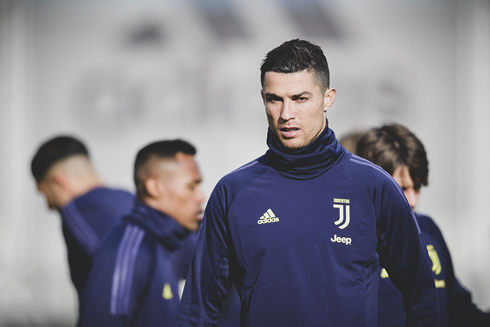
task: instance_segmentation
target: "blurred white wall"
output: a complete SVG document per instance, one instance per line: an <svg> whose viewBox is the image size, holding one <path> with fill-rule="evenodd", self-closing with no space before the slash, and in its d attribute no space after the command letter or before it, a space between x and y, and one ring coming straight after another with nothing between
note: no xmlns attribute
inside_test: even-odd
<svg viewBox="0 0 490 327"><path fill-rule="evenodd" d="M132 189L131 172L134 155L139 148L153 140L181 137L198 146L198 157L205 180L204 189L208 195L221 176L264 153L267 125L260 98L259 66L266 52L285 41L299 36L321 45L330 63L332 85L339 91L336 102L329 112L330 125L339 137L355 128L367 128L389 121L402 123L414 131L426 145L430 162L430 184L422 193L419 211L431 215L441 227L451 251L458 276L473 293L475 301L482 309L490 309L490 283L485 276L489 269L490 221L485 201L490 197L488 167L490 134L489 129L490 45L490 1L433 0L429 1L223 0L152 1L0 0L0 326L65 326L74 324L77 306L75 292L70 283L58 215L47 210L44 201L36 191L29 169L30 159L41 142L59 133L74 134L86 142L100 174L108 184Z"/></svg>

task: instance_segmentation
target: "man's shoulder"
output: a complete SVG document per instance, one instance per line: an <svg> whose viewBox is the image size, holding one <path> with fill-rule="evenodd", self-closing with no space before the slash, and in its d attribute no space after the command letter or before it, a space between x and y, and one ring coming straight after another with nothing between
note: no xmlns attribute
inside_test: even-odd
<svg viewBox="0 0 490 327"><path fill-rule="evenodd" d="M117 188L101 187L97 187L82 195L74 199L75 202L91 201L100 202L104 201L108 199L114 199L124 201L131 201L135 198L134 194L130 193L129 191Z"/></svg>
<svg viewBox="0 0 490 327"><path fill-rule="evenodd" d="M389 203L393 204L397 203L406 202L405 197L401 188L391 175L382 168L365 159L353 154L348 153L338 165L344 175L352 182L356 184L359 190L360 190L374 202L379 204L384 203ZM408 203L405 205L409 208Z"/></svg>
<svg viewBox="0 0 490 327"><path fill-rule="evenodd" d="M425 233L442 238L442 234L439 228L434 220L430 217L426 215L418 213L415 213L416 218L419 225L423 233Z"/></svg>
<svg viewBox="0 0 490 327"><path fill-rule="evenodd" d="M134 221L123 221L116 226L102 243L98 252L98 256L112 256L118 258L117 260L122 260L121 258L126 258L127 261L132 258L133 262L138 257L145 259L144 261L150 262L158 243L149 231L144 226ZM122 261L120 263L122 266Z"/></svg>
<svg viewBox="0 0 490 327"><path fill-rule="evenodd" d="M209 198L207 208L213 206L212 203L232 203L242 191L246 189L271 168L268 166L264 156L262 156L234 170L220 179L214 188Z"/></svg>
<svg viewBox="0 0 490 327"><path fill-rule="evenodd" d="M102 188L97 188L73 200L60 211L65 230L75 237L76 241L90 254L96 249L105 235L109 232L121 221L121 217L129 213L134 205L134 196L128 192L118 190L116 196L110 189Z"/></svg>
<svg viewBox="0 0 490 327"><path fill-rule="evenodd" d="M418 213L420 212L415 212L415 217L416 215L417 220L422 221L428 223L426 224L436 225L434 221L430 216L424 214Z"/></svg>
<svg viewBox="0 0 490 327"><path fill-rule="evenodd" d="M72 200L62 211L76 211L80 214L88 219L92 216L96 216L97 217L102 216L110 218L118 218L123 215L129 213L134 205L135 196L131 193L125 190L103 187L98 187Z"/></svg>
<svg viewBox="0 0 490 327"><path fill-rule="evenodd" d="M354 154L348 153L344 158L339 164L339 168L350 178L357 183L363 185L365 184L370 185L378 185L386 183L390 185L397 185L393 179L391 175L382 168L371 162L365 159Z"/></svg>
<svg viewBox="0 0 490 327"><path fill-rule="evenodd" d="M249 162L229 173L220 179L218 183L219 186L238 186L243 184L247 184L251 181L262 175L269 167L266 161L265 156L262 156Z"/></svg>

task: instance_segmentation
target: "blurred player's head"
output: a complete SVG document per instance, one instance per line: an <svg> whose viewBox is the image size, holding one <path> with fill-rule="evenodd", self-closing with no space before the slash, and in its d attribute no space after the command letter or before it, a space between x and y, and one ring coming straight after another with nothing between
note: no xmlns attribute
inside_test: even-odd
<svg viewBox="0 0 490 327"><path fill-rule="evenodd" d="M178 140L166 140L152 143L141 149L137 154L134 167L134 181L136 186L138 198L150 206L173 217L181 226L190 230L197 230L201 219L202 210L201 205L204 199L200 185L202 178L197 164L194 158L197 149L186 141Z"/></svg>
<svg viewBox="0 0 490 327"><path fill-rule="evenodd" d="M31 162L31 171L36 181L38 189L45 197L49 208L54 209L60 209L74 198L101 184L90 161L88 151L84 144L76 138L69 136L57 136L47 141L40 146L33 158Z"/></svg>
<svg viewBox="0 0 490 327"><path fill-rule="evenodd" d="M320 47L304 40L294 39L284 43L267 54L261 65L261 79L262 87L261 94L266 110L270 131L285 148L292 150L304 147L313 141L326 128L326 113L335 100L336 93L335 89L329 87L329 71L327 61Z"/></svg>
<svg viewBox="0 0 490 327"><path fill-rule="evenodd" d="M417 203L421 187L428 185L428 172L429 172L427 155L424 147L421 141L411 132L406 128L398 124L389 124L378 128L374 128L369 131L360 138L357 144L357 154L378 165L391 174L402 188L411 207L414 209Z"/></svg>

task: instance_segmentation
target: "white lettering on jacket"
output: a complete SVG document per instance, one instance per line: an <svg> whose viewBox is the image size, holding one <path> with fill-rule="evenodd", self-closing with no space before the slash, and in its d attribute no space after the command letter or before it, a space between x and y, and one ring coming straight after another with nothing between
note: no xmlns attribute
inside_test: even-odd
<svg viewBox="0 0 490 327"><path fill-rule="evenodd" d="M333 238L330 239L332 242L343 243L347 245L351 245L352 239L348 237L341 237L334 234Z"/></svg>

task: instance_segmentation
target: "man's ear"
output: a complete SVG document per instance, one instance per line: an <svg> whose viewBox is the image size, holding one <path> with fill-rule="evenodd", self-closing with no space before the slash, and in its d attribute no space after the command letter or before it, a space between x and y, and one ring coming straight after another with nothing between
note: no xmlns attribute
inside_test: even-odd
<svg viewBox="0 0 490 327"><path fill-rule="evenodd" d="M336 89L334 88L330 88L325 91L324 98L324 111L326 112L333 104L335 100L336 96Z"/></svg>
<svg viewBox="0 0 490 327"><path fill-rule="evenodd" d="M265 106L265 96L264 91L262 88L260 92L261 94L261 96L264 104Z"/></svg>
<svg viewBox="0 0 490 327"><path fill-rule="evenodd" d="M46 186L45 190L47 198L49 197L48 201L48 205L52 208L60 208L64 206L69 202L76 196L74 192L73 187L71 183L71 179L65 174L61 172L54 172L49 178L48 184Z"/></svg>
<svg viewBox="0 0 490 327"><path fill-rule="evenodd" d="M70 181L68 177L64 174L60 172L54 172L50 178L52 182L52 186L56 191L61 192L66 192L70 190Z"/></svg>
<svg viewBox="0 0 490 327"><path fill-rule="evenodd" d="M144 182L147 194L152 198L157 198L161 195L164 190L164 186L158 178L154 177L148 177Z"/></svg>

